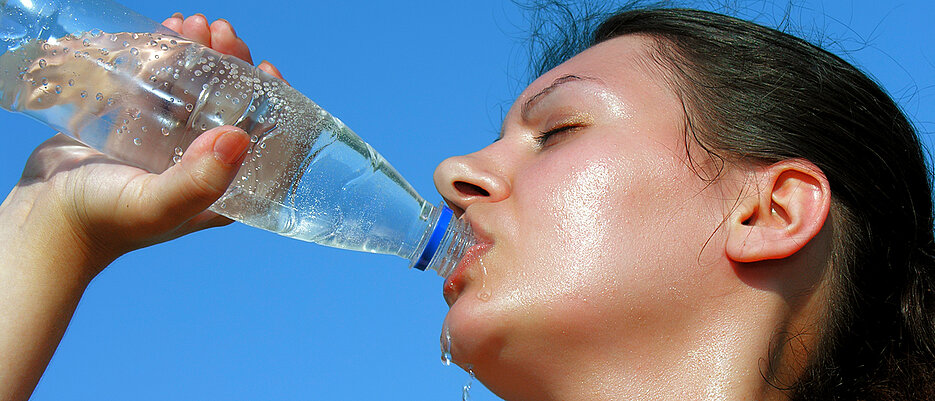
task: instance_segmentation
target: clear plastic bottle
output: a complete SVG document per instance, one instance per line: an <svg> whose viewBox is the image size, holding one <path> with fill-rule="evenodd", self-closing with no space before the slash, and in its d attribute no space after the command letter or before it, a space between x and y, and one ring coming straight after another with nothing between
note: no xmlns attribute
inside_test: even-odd
<svg viewBox="0 0 935 401"><path fill-rule="evenodd" d="M180 160L185 148L203 131L222 125L236 125L251 134L252 143L238 178L211 210L236 220L279 234L334 247L400 256L411 261L411 267L434 270L446 277L474 240L468 226L443 205L429 205L379 154L342 123L292 87L237 58L226 56L178 36L156 23L110 0L7 0L0 3L0 107L28 115L107 154L158 174Z"/></svg>

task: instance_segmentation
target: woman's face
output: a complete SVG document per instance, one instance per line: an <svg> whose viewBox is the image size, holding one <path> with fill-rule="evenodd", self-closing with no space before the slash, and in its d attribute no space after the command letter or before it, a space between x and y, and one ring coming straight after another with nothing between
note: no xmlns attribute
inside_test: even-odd
<svg viewBox="0 0 935 401"><path fill-rule="evenodd" d="M445 284L444 295L451 308L445 321L451 335L453 360L463 367L472 366L481 380L500 395L528 400L564 378L603 377L611 360L615 369L638 370L656 358L665 358L667 343L690 340L694 312L719 289L720 267L725 261L719 227L732 200L720 185L703 180L689 164L685 142L682 105L665 83L658 66L649 58L649 39L627 35L594 46L537 79L519 96L504 120L500 139L478 152L444 160L434 176L440 192L473 225L480 241ZM705 161L704 156L692 153L696 164Z"/></svg>

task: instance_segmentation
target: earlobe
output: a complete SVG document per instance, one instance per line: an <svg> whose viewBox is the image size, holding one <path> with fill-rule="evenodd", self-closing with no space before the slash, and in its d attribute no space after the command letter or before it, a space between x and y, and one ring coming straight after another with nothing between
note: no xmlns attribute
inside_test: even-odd
<svg viewBox="0 0 935 401"><path fill-rule="evenodd" d="M829 213L831 196L829 184L823 172L810 162L802 159L789 159L755 170L754 188L748 188L726 221L728 233L726 248L727 256L735 262L748 263L789 257L804 247L821 229Z"/></svg>

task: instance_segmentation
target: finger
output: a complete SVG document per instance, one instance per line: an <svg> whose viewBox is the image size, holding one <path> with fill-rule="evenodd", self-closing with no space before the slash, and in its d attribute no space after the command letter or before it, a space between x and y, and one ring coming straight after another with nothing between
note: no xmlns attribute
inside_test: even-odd
<svg viewBox="0 0 935 401"><path fill-rule="evenodd" d="M183 17L181 13L176 13L162 22L161 24L177 33L181 34L182 29Z"/></svg>
<svg viewBox="0 0 935 401"><path fill-rule="evenodd" d="M210 31L212 48L219 52L237 57L252 64L252 60L249 49L245 43L237 37L233 28L229 22L220 18L210 25Z"/></svg>
<svg viewBox="0 0 935 401"><path fill-rule="evenodd" d="M270 63L265 60L259 64L257 68L289 84L282 76L278 69Z"/></svg>
<svg viewBox="0 0 935 401"><path fill-rule="evenodd" d="M206 17L201 14L195 14L183 20L181 34L185 37L211 48L211 38L210 29Z"/></svg>
<svg viewBox="0 0 935 401"><path fill-rule="evenodd" d="M207 131L197 138L186 151L181 161L164 172L146 181L140 197L140 215L145 217L155 231L168 231L181 225L204 211L224 193L237 173L246 153L250 140L246 133L238 128L225 126Z"/></svg>
<svg viewBox="0 0 935 401"><path fill-rule="evenodd" d="M172 239L205 229L224 226L231 224L234 221L229 218L218 214L209 210L206 210L184 223L172 233Z"/></svg>

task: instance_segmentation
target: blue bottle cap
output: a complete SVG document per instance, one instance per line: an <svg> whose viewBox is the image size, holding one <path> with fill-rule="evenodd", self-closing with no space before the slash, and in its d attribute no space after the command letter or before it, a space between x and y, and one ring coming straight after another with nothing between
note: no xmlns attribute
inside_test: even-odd
<svg viewBox="0 0 935 401"><path fill-rule="evenodd" d="M412 267L424 271L435 254L453 217L453 213L451 209L446 206L441 206L442 208L439 218L429 239L423 251L415 265Z"/></svg>

